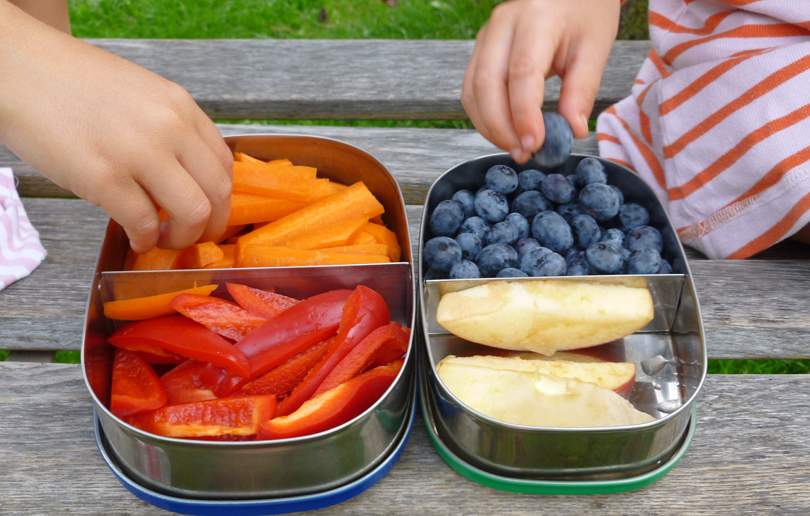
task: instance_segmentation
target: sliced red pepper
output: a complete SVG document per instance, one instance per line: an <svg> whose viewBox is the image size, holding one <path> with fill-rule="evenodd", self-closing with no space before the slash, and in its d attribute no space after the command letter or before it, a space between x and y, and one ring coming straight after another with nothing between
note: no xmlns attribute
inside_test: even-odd
<svg viewBox="0 0 810 516"><path fill-rule="evenodd" d="M410 332L407 328L403 329L399 323L392 323L375 329L355 347L346 356L331 372L320 385L313 395L313 397L331 389L353 378L367 369L380 365L384 365L401 357L407 352Z"/></svg>
<svg viewBox="0 0 810 516"><path fill-rule="evenodd" d="M220 335L237 341L264 323L268 319L256 316L234 303L222 299L196 294L179 294L170 303L171 307L183 315L201 324Z"/></svg>
<svg viewBox="0 0 810 516"><path fill-rule="evenodd" d="M85 347L83 361L89 384L93 392L99 400L105 407L109 407L110 401L111 378L114 352L115 348L106 342L106 340L97 334L88 332Z"/></svg>
<svg viewBox="0 0 810 516"><path fill-rule="evenodd" d="M212 388L217 396L222 397L230 396L250 380L271 370L305 351L316 344L335 335L340 323L344 307L353 291L347 290L334 290L305 299L266 322L237 343L235 347L249 357L250 373L240 378L228 377L220 369L208 367L202 376L203 381Z"/></svg>
<svg viewBox="0 0 810 516"><path fill-rule="evenodd" d="M196 360L208 362L223 368L230 374L237 376L249 376L250 368L247 358L241 351L204 326L181 315L171 315L162 317L129 323L116 331L108 340L114 346L137 351L153 352L141 346L145 346L155 348Z"/></svg>
<svg viewBox="0 0 810 516"><path fill-rule="evenodd" d="M149 364L133 352L122 349L116 349L112 371L111 412L118 417L123 418L154 410L164 406L167 400L167 394L157 375Z"/></svg>
<svg viewBox="0 0 810 516"><path fill-rule="evenodd" d="M200 372L209 364L192 360L188 360L160 377L161 382L165 388L168 396L167 403L171 405L203 401L216 398L215 394L200 381Z"/></svg>
<svg viewBox="0 0 810 516"><path fill-rule="evenodd" d="M370 370L348 381L305 402L300 408L290 415L278 417L262 423L256 440L293 438L322 432L338 426L353 419L372 406L393 383L403 364L403 360L398 360L387 365Z"/></svg>
<svg viewBox="0 0 810 516"><path fill-rule="evenodd" d="M226 283L227 289L236 302L243 308L254 315L268 320L279 313L296 304L299 300L278 294L273 291L267 291L254 288L239 284Z"/></svg>
<svg viewBox="0 0 810 516"><path fill-rule="evenodd" d="M288 393L303 380L309 370L320 361L327 351L334 337L313 346L307 351L290 360L247 384L234 394L234 396L265 395L272 394L276 395Z"/></svg>
<svg viewBox="0 0 810 516"><path fill-rule="evenodd" d="M158 435L169 437L187 437L237 435L255 435L261 423L274 417L277 405L276 396L253 396L249 397L218 399L175 405L167 405L159 409L129 417L126 421L137 428Z"/></svg>
<svg viewBox="0 0 810 516"><path fill-rule="evenodd" d="M283 416L295 412L306 400L310 399L320 385L331 372L346 356L350 351L375 329L381 326L389 324L390 318L388 307L380 294L360 284L354 291L347 301L343 311L336 339L325 357L314 367L310 371L305 378L279 406L278 415Z"/></svg>
<svg viewBox="0 0 810 516"><path fill-rule="evenodd" d="M159 355L144 351L137 351L136 353L147 362L151 364L179 364L187 360L183 357L169 353L161 352L162 354Z"/></svg>

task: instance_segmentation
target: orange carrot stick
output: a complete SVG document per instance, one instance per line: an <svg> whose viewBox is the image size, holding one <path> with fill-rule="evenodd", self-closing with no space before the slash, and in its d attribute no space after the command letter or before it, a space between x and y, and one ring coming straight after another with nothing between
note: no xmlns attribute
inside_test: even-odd
<svg viewBox="0 0 810 516"><path fill-rule="evenodd" d="M212 242L205 242L192 245L185 249L180 260L179 259L175 268L182 269L200 269L211 263L224 259L224 253L217 245Z"/></svg>
<svg viewBox="0 0 810 516"><path fill-rule="evenodd" d="M389 247L384 244L373 243L369 244L350 245L322 248L320 249L324 251L330 253L366 254L379 255L387 257L389 256Z"/></svg>
<svg viewBox="0 0 810 516"><path fill-rule="evenodd" d="M354 234L350 240L348 241L347 245L355 245L372 244L379 243L376 239L372 234L367 232L363 229Z"/></svg>
<svg viewBox="0 0 810 516"><path fill-rule="evenodd" d="M263 161L246 154L239 152L234 152L234 162L244 162L251 163L260 164L264 165L266 163Z"/></svg>
<svg viewBox="0 0 810 516"><path fill-rule="evenodd" d="M156 270L169 270L176 269L178 263L182 256L183 251L178 250L153 248L149 252L139 255L136 259L132 267L133 271Z"/></svg>
<svg viewBox="0 0 810 516"><path fill-rule="evenodd" d="M357 264L368 263L390 263L389 257L380 255L349 253L330 253L329 249L311 250L302 250L276 246L270 246L259 244L245 246L241 267L273 267L296 266L329 265Z"/></svg>
<svg viewBox="0 0 810 516"><path fill-rule="evenodd" d="M316 186L316 169L309 167L279 167L240 162L235 162L233 172L233 191L286 199L310 202L312 198L312 193Z"/></svg>
<svg viewBox="0 0 810 516"><path fill-rule="evenodd" d="M234 225L251 224L261 222L267 222L277 220L309 205L306 201L282 199L247 193L233 192L231 202L231 210L228 225Z"/></svg>
<svg viewBox="0 0 810 516"><path fill-rule="evenodd" d="M108 319L119 320L142 320L176 313L177 311L170 306L171 301L180 294L187 293L197 294L207 296L217 288L217 284L204 286L158 295L104 303L104 314Z"/></svg>
<svg viewBox="0 0 810 516"><path fill-rule="evenodd" d="M389 248L389 256L392 262L396 262L399 261L401 254L401 248L395 233L383 226L369 222L363 229L365 231L372 234L379 243L387 245Z"/></svg>
<svg viewBox="0 0 810 516"><path fill-rule="evenodd" d="M358 231L368 223L368 217L362 217L345 220L340 220L323 225L297 234L278 243L284 246L299 249L312 249L330 247L343 246L347 245L350 238Z"/></svg>
<svg viewBox="0 0 810 516"><path fill-rule="evenodd" d="M220 244L218 247L223 251L223 258L220 260L209 264L203 267L205 269L233 268L235 264L235 244L227 245L229 244Z"/></svg>

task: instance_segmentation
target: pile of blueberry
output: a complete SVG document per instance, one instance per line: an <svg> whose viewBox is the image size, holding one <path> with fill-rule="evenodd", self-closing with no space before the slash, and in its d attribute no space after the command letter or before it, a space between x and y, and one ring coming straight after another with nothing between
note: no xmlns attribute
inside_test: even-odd
<svg viewBox="0 0 810 516"><path fill-rule="evenodd" d="M425 279L469 279L482 277L575 276L594 274L664 274L673 272L671 265L661 257L663 241L660 231L649 225L650 217L646 209L637 203L625 203L622 191L614 185L608 185L604 166L598 159L586 158L579 162L574 173L568 176L531 169L518 173L509 166L495 165L486 172L486 184L475 193L460 189L450 199L440 202L430 216L429 226L432 237L426 242L423 252L427 268ZM547 140L538 154L552 155L553 159L543 161L543 166L555 167L564 163L570 153L570 128L567 123L555 125L546 120ZM568 136L548 138L553 133L567 129ZM564 149L546 149L552 141Z"/></svg>

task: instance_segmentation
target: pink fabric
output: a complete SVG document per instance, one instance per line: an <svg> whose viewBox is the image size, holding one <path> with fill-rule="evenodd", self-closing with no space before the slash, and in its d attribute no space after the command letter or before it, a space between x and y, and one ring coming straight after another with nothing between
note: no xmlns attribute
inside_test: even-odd
<svg viewBox="0 0 810 516"><path fill-rule="evenodd" d="M7 168L0 168L0 290L14 282L27 276L40 264L47 254L40 242L39 235L30 222L15 187L14 180L11 169Z"/></svg>

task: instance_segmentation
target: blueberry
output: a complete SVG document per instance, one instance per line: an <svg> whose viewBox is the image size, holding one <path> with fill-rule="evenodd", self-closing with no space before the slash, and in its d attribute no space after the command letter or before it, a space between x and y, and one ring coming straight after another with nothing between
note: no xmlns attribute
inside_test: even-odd
<svg viewBox="0 0 810 516"><path fill-rule="evenodd" d="M566 221L570 223L574 216L578 215L583 213L578 202L572 202L570 203L562 204L557 207L557 211Z"/></svg>
<svg viewBox="0 0 810 516"><path fill-rule="evenodd" d="M608 185L616 194L619 200L619 205L624 204L624 195L621 189L618 187L614 185Z"/></svg>
<svg viewBox="0 0 810 516"><path fill-rule="evenodd" d="M461 249L457 242L451 238L443 236L431 238L425 245L423 252L428 267L441 272L449 272L453 265L461 260Z"/></svg>
<svg viewBox="0 0 810 516"><path fill-rule="evenodd" d="M518 252L519 259L523 257L525 253L532 249L542 247L538 241L532 237L527 237L519 240L515 245L515 247Z"/></svg>
<svg viewBox="0 0 810 516"><path fill-rule="evenodd" d="M517 251L510 246L500 243L497 243L485 246L476 259L475 262L478 267L482 277L493 277L501 270L505 268L513 268L517 266L518 260Z"/></svg>
<svg viewBox="0 0 810 516"><path fill-rule="evenodd" d="M518 239L525 238L530 236L530 225L528 221L524 216L519 213L512 212L506 217L505 221L513 224L518 230Z"/></svg>
<svg viewBox="0 0 810 516"><path fill-rule="evenodd" d="M543 113L543 121L545 128L545 140L541 148L533 155L533 159L539 166L549 168L556 167L564 164L571 152L573 144L573 138L570 126L566 119L557 113Z"/></svg>
<svg viewBox="0 0 810 516"><path fill-rule="evenodd" d="M575 199L576 191L576 187L564 176L560 174L549 174L543 181L541 185L541 190L547 199L559 204L569 203Z"/></svg>
<svg viewBox="0 0 810 516"><path fill-rule="evenodd" d="M625 237L625 233L618 229L612 228L611 229L603 230L600 240L601 241L613 243L615 245L621 247L624 245Z"/></svg>
<svg viewBox="0 0 810 516"><path fill-rule="evenodd" d="M450 279L475 279L481 277L479 270L475 263L467 260L463 260L455 264L454 264L450 271L449 276Z"/></svg>
<svg viewBox="0 0 810 516"><path fill-rule="evenodd" d="M590 246L585 252L585 257L588 263L594 268L597 273L604 274L614 274L619 272L622 268L625 261L619 248L613 244L604 242L599 242Z"/></svg>
<svg viewBox="0 0 810 516"><path fill-rule="evenodd" d="M622 231L626 232L631 229L642 225L646 225L649 223L650 219L648 211L640 205L635 203L629 203L620 205L618 216L619 227Z"/></svg>
<svg viewBox="0 0 810 516"><path fill-rule="evenodd" d="M524 277L529 276L524 272L515 268L508 267L503 269L497 273L496 278Z"/></svg>
<svg viewBox="0 0 810 516"><path fill-rule="evenodd" d="M431 233L435 236L447 236L451 237L455 235L464 219L464 212L460 203L452 200L444 200L435 208L430 218L430 227Z"/></svg>
<svg viewBox="0 0 810 516"><path fill-rule="evenodd" d="M467 260L474 261L480 251L483 247L483 243L480 237L474 233L459 233L455 239L462 251L462 259Z"/></svg>
<svg viewBox="0 0 810 516"><path fill-rule="evenodd" d="M487 188L505 195L514 192L518 187L519 183L518 176L514 169L505 165L495 165L488 170L485 177Z"/></svg>
<svg viewBox="0 0 810 516"><path fill-rule="evenodd" d="M596 221L606 221L616 216L619 210L620 204L619 199L614 190L607 185L599 183L592 183L584 186L579 196L579 201L582 209L586 214L591 215Z"/></svg>
<svg viewBox="0 0 810 516"><path fill-rule="evenodd" d="M565 260L562 256L553 252L545 255L540 259L537 265L533 268L531 276L537 277L554 276L562 276L566 275L567 267Z"/></svg>
<svg viewBox="0 0 810 516"><path fill-rule="evenodd" d="M576 176L575 174L572 174L565 176L572 185L574 185L574 193L573 197L574 199L578 198L578 197L580 190L580 185L578 185Z"/></svg>
<svg viewBox="0 0 810 516"><path fill-rule="evenodd" d="M535 267L537 267L544 256L553 252L549 249L544 247L536 247L529 250L520 257L519 264L519 269L528 275L531 276Z"/></svg>
<svg viewBox="0 0 810 516"><path fill-rule="evenodd" d="M634 228L628 231L625 241L625 247L631 252L641 247L649 247L659 252L659 255L663 250L663 241L660 232L656 229L650 226L643 225Z"/></svg>
<svg viewBox="0 0 810 516"><path fill-rule="evenodd" d="M452 197L452 201L453 200L460 203L464 212L464 218L466 219L476 215L474 204L475 195L468 190L458 190Z"/></svg>
<svg viewBox="0 0 810 516"><path fill-rule="evenodd" d="M449 279L449 276L447 272L438 271L434 269L430 268L425 273L425 281L432 280L440 280Z"/></svg>
<svg viewBox="0 0 810 516"><path fill-rule="evenodd" d="M595 220L590 216L585 214L576 215L570 222L570 226L574 237L574 244L580 249L586 249L591 245L599 241L601 236L601 229Z"/></svg>
<svg viewBox="0 0 810 516"><path fill-rule="evenodd" d="M673 273L673 269L669 262L666 260L662 258L660 266L658 272L657 270L657 274L671 274Z"/></svg>
<svg viewBox="0 0 810 516"><path fill-rule="evenodd" d="M659 252L648 247L641 247L631 252L627 262L627 274L653 274L657 273L661 266L661 258Z"/></svg>
<svg viewBox="0 0 810 516"><path fill-rule="evenodd" d="M503 221L509 212L509 206L506 197L502 194L490 189L485 189L476 195L474 203L475 209L478 216L491 223L495 223Z"/></svg>
<svg viewBox="0 0 810 516"><path fill-rule="evenodd" d="M569 276L582 276L596 273L585 258L585 251L571 249L565 256L567 268L566 275Z"/></svg>
<svg viewBox="0 0 810 516"><path fill-rule="evenodd" d="M530 190L516 196L512 203L511 209L513 213L518 213L528 220L531 220L540 212L552 209L552 205L540 191Z"/></svg>
<svg viewBox="0 0 810 516"><path fill-rule="evenodd" d="M459 229L459 233L471 233L475 234L480 238L483 243L486 239L491 229L490 224L480 217L475 216L467 219L462 223Z"/></svg>
<svg viewBox="0 0 810 516"><path fill-rule="evenodd" d="M589 184L596 183L607 184L607 175L603 164L597 158L585 158L579 162L576 168L575 173L578 185L583 187Z"/></svg>
<svg viewBox="0 0 810 516"><path fill-rule="evenodd" d="M505 220L494 225L487 239L487 244L503 243L504 244L514 244L519 238L519 231L517 227L510 222Z"/></svg>
<svg viewBox="0 0 810 516"><path fill-rule="evenodd" d="M528 169L518 173L519 187L516 193L521 193L525 191L536 190L540 190L540 185L545 178L546 174L535 169Z"/></svg>
<svg viewBox="0 0 810 516"><path fill-rule="evenodd" d="M532 225L532 235L544 246L555 252L559 253L563 252L572 246L574 242L572 232L569 225L562 216L555 212L550 210L539 213L533 220Z"/></svg>

